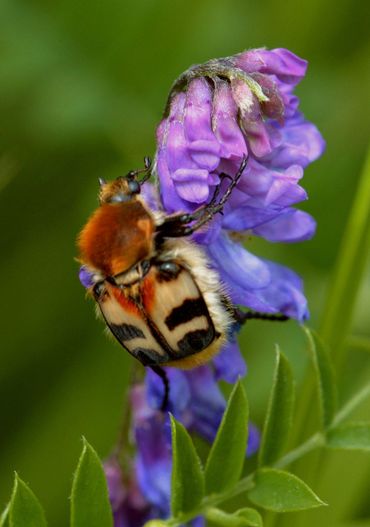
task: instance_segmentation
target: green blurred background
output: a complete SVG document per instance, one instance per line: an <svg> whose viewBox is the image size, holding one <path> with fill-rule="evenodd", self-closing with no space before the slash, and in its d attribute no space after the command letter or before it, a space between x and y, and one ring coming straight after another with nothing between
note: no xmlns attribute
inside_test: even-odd
<svg viewBox="0 0 370 527"><path fill-rule="evenodd" d="M0 158L1 269L3 297L1 304L1 365L0 506L6 505L11 489L14 469L29 483L44 505L51 526L66 526L69 508L68 496L73 472L81 447L81 436L85 435L103 457L108 454L117 437L131 358L105 337L102 324L96 321L92 303L86 302L83 288L78 284L75 242L76 234L96 204L97 176L112 178L142 164L142 156L155 153L154 133L173 79L191 64L235 53L250 47L286 47L310 61L308 75L298 90L305 115L318 125L328 144L324 157L308 168L303 184L311 197L304 207L318 219L318 235L310 242L290 246L272 245L251 239L248 249L291 266L304 276L314 326L318 325L344 226L355 192L368 141L369 45L365 2L361 0L308 0L279 2L275 0L136 1L104 0L48 2L44 0L0 1L0 113L1 117ZM243 331L243 348L250 368L246 383L254 421L261 425L271 379L275 342L279 342L291 361L298 379L302 379L306 358L301 330L292 322L282 326L253 323ZM370 460L359 454L332 455L332 468L320 497L332 504L330 512L302 514L311 524L327 526L370 525ZM369 336L370 284L365 279L356 309L355 332ZM370 369L366 354L353 350L344 387L369 376ZM298 525L300 520L295 517L287 525Z"/></svg>

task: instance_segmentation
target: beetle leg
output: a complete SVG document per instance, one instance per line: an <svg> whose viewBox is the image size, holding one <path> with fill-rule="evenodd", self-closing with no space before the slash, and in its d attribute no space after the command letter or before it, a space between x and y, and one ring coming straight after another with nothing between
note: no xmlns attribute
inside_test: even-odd
<svg viewBox="0 0 370 527"><path fill-rule="evenodd" d="M230 183L221 199L217 203L217 198L220 191L220 185L217 186L210 202L191 213L183 213L167 217L162 224L157 227L157 231L162 238L167 237L179 237L191 235L212 219L214 215L222 211L223 207L240 179L247 164L247 157L243 157L242 162L234 178L224 173L220 174L220 178L232 178ZM191 225L188 224L192 222L196 222Z"/></svg>
<svg viewBox="0 0 370 527"><path fill-rule="evenodd" d="M160 409L164 413L167 409L168 404L169 400L169 394L170 386L168 377L165 370L162 368L158 366L150 366L150 367L154 373L155 372L161 379L164 387L164 394L162 402Z"/></svg>
<svg viewBox="0 0 370 527"><path fill-rule="evenodd" d="M255 319L259 320L278 321L282 322L290 319L291 318L283 314L274 314L264 313L253 311L244 312L236 307L234 310L234 318L238 323L243 324L248 320Z"/></svg>

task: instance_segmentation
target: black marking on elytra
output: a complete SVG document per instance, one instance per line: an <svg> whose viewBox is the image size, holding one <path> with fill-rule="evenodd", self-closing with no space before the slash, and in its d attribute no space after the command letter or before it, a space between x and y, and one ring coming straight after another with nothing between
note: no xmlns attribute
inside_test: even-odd
<svg viewBox="0 0 370 527"><path fill-rule="evenodd" d="M168 282L173 280L176 279L182 270L182 269L176 262L169 261L165 262L159 263L157 267L159 272L157 278L158 282Z"/></svg>
<svg viewBox="0 0 370 527"><path fill-rule="evenodd" d="M122 324L109 324L112 331L117 337L121 341L128 341L137 338L145 338L145 336L141 329L133 325L124 323Z"/></svg>
<svg viewBox="0 0 370 527"><path fill-rule="evenodd" d="M167 327L171 331L180 325L190 321L195 318L201 316L208 316L208 312L207 307L204 300L202 296L195 299L186 299L181 305L176 307L172 309L171 313L166 317L165 322Z"/></svg>
<svg viewBox="0 0 370 527"><path fill-rule="evenodd" d="M154 349L138 347L134 349L130 352L145 366L150 366L155 365L161 362L165 362L161 355L158 354Z"/></svg>
<svg viewBox="0 0 370 527"><path fill-rule="evenodd" d="M167 362L168 360L177 358L177 354L170 346L163 335L157 327L153 320L152 320L143 309L142 314L144 317L151 334L163 350L164 350L165 354L162 358L157 353L157 363Z"/></svg>
<svg viewBox="0 0 370 527"><path fill-rule="evenodd" d="M182 358L199 352L204 350L212 343L216 336L214 328L212 324L206 329L197 330L190 332L188 332L177 344L180 351L178 358Z"/></svg>

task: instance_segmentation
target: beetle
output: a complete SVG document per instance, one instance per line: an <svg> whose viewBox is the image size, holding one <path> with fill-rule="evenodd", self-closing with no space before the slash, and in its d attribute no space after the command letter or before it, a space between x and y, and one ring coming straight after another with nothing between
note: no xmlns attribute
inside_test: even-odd
<svg viewBox="0 0 370 527"><path fill-rule="evenodd" d="M100 179L99 206L89 219L78 237L79 261L93 275L93 284L89 289L110 331L122 346L145 366L151 367L162 379L165 385L165 396L162 407L167 405L169 386L163 366L173 366L187 369L201 365L210 360L226 342L231 329L236 320L243 322L248 318L271 318L271 315L243 313L233 306L215 270L211 268L203 251L190 237L220 212L237 184L247 164L248 158L244 157L237 172L233 177L221 173L220 179L228 178L227 188L219 199L220 185L216 187L211 201L190 213L178 213L167 215L163 212L151 210L141 194L141 187L151 174L151 162L149 158L144 159L145 169L133 171L110 182Z"/></svg>

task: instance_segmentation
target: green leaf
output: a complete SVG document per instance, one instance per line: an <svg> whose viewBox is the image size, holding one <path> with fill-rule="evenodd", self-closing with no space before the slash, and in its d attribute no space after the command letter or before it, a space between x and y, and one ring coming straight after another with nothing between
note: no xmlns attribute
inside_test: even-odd
<svg viewBox="0 0 370 527"><path fill-rule="evenodd" d="M246 521L247 521L246 525L253 527L263 527L263 523L262 518L258 511L254 509L250 508L242 508L244 509L239 509L236 513L237 516L241 517Z"/></svg>
<svg viewBox="0 0 370 527"><path fill-rule="evenodd" d="M210 508L205 512L205 516L207 520L215 525L222 527L263 527L262 519L260 515L255 509L249 508L240 509L234 513L227 513L219 509L215 508Z"/></svg>
<svg viewBox="0 0 370 527"><path fill-rule="evenodd" d="M171 507L172 515L176 517L181 514L193 511L200 503L204 495L204 473L198 456L192 441L188 433L182 424L178 422L171 416L172 443L173 459L171 493Z"/></svg>
<svg viewBox="0 0 370 527"><path fill-rule="evenodd" d="M342 425L330 430L327 435L327 441L326 445L331 448L341 449L370 451L370 421L365 423L350 423Z"/></svg>
<svg viewBox="0 0 370 527"><path fill-rule="evenodd" d="M10 502L6 507L1 515L0 520L0 527L8 527L9 525L9 518Z"/></svg>
<svg viewBox="0 0 370 527"><path fill-rule="evenodd" d="M9 527L46 527L47 524L43 510L37 498L27 485L16 474L13 491L10 504L9 513Z"/></svg>
<svg viewBox="0 0 370 527"><path fill-rule="evenodd" d="M112 514L108 494L106 479L101 462L97 454L84 438L84 444L72 485L71 506L71 527L112 527L113 523Z"/></svg>
<svg viewBox="0 0 370 527"><path fill-rule="evenodd" d="M334 417L337 406L337 390L336 386L333 366L329 355L322 342L319 338L316 333L310 330L306 327L303 327L309 342L309 349L311 353L315 370L318 390L322 427L324 429L329 427Z"/></svg>
<svg viewBox="0 0 370 527"><path fill-rule="evenodd" d="M206 489L207 495L214 493L220 493L228 490L236 484L240 477L244 464L248 434L248 404L246 395L242 385L239 380L231 394L216 437L208 457L205 471Z"/></svg>
<svg viewBox="0 0 370 527"><path fill-rule="evenodd" d="M280 470L268 468L257 469L255 480L255 485L248 495L249 499L256 505L268 510L275 512L289 512L313 508L325 505L311 489L304 482L294 475L288 472Z"/></svg>
<svg viewBox="0 0 370 527"><path fill-rule="evenodd" d="M252 509L249 507L245 507L244 509L240 509L236 511L236 515L239 516L249 523L244 524L253 527L263 527L263 523L262 518L260 514L256 509Z"/></svg>
<svg viewBox="0 0 370 527"><path fill-rule="evenodd" d="M281 455L286 445L291 427L294 402L294 382L292 372L288 361L277 347L276 364L274 378L264 427L259 455L259 465L272 465Z"/></svg>

